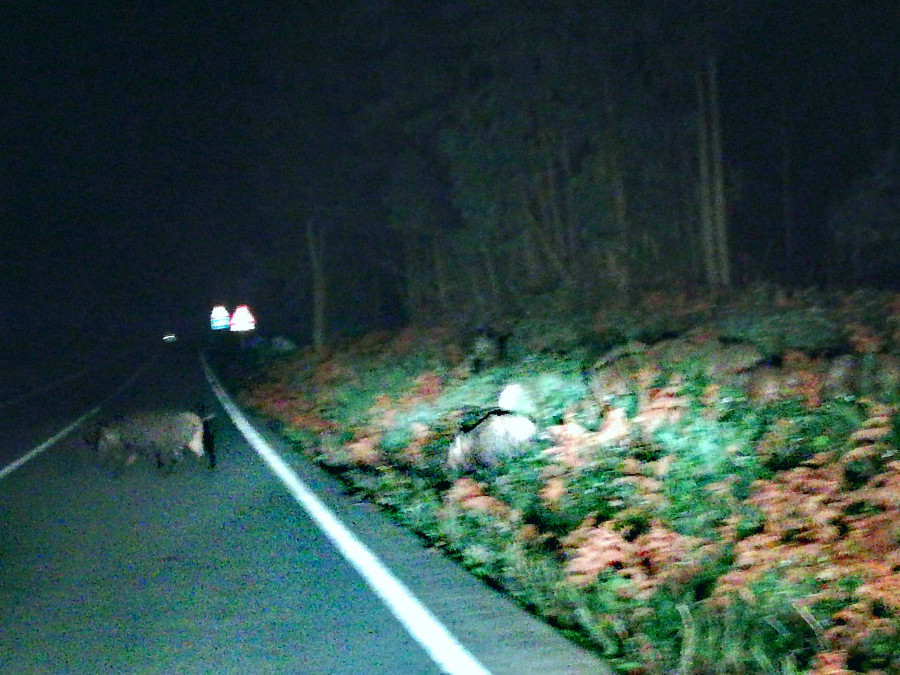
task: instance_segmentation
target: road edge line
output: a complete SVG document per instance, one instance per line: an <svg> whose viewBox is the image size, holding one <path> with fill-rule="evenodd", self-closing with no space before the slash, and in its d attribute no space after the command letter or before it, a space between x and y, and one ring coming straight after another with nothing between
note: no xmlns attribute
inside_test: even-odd
<svg viewBox="0 0 900 675"><path fill-rule="evenodd" d="M232 400L202 354L201 361L208 382L213 392L235 425L258 454L343 556L358 572L394 615L408 633L415 639L442 670L450 675L491 675L489 671L473 656L427 608L385 565L310 489L259 434Z"/></svg>

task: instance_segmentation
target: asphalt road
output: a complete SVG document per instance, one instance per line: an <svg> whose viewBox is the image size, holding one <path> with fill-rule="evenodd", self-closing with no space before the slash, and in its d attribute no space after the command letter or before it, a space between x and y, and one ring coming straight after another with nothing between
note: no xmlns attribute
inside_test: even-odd
<svg viewBox="0 0 900 675"><path fill-rule="evenodd" d="M406 620L343 555L234 426L209 389L195 351L167 345L153 354L136 352L85 378L45 391L39 397L0 407L0 469L101 403L101 412L0 480L0 673L172 673L425 674L453 671L437 662L427 640L414 637ZM407 534L370 506L345 496L336 481L280 446L277 437L262 435L320 500L432 615L464 655L491 674L607 673L606 667ZM115 478L94 465L86 433L99 417L152 408L196 409L200 405L213 412L218 462L214 471L192 456L168 474L140 461Z"/></svg>

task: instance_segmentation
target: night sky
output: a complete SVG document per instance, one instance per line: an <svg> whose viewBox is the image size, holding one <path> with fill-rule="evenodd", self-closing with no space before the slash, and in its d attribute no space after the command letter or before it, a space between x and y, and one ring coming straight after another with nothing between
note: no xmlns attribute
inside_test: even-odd
<svg viewBox="0 0 900 675"><path fill-rule="evenodd" d="M193 2L191 12L126 9L111 12L76 3L57 3L4 21L7 69L4 94L3 213L5 238L4 279L12 278L14 316L41 314L44 319L87 330L90 322L101 321L110 329L127 333L143 313L164 324L207 305L220 291L224 270L237 264L236 250L252 241L248 234L256 222L251 172L253 156L245 114L254 93L252 60L240 22Z"/></svg>
<svg viewBox="0 0 900 675"><path fill-rule="evenodd" d="M398 148L390 138L369 141L366 152L379 147L385 156L360 157L354 143L354 115L379 97L380 64L356 44L346 16L357 6L385 9L392 3L305 2L291 3L103 3L39 2L1 10L3 54L0 173L2 309L15 350L38 344L58 351L101 334L111 343L203 324L211 302L255 301L262 324L305 338L307 277L302 228L311 216L327 220L335 204L353 211L329 232L342 265L331 312L334 327L403 320L389 292L373 303L359 279L371 279L375 262L359 251L378 248L384 214L379 169ZM777 85L789 90L798 237L802 245L818 238L817 227L896 137L900 115L900 12L896 3L734 1L720 36L726 163L740 178L741 197L732 214L736 245L778 247L778 238L766 227L779 219L778 144L773 124ZM388 53L393 40L409 43L411 27L466 11L470 2L398 3L412 9L381 12L377 30ZM658 3L661 17L683 3ZM422 44L423 59L434 52Z"/></svg>

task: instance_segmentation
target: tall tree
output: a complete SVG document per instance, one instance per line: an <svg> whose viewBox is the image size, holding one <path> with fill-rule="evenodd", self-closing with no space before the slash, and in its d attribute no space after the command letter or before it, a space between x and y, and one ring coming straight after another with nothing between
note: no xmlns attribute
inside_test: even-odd
<svg viewBox="0 0 900 675"><path fill-rule="evenodd" d="M326 346L325 324L326 316L326 295L328 287L324 264L324 227L319 219L309 218L306 224L306 233L307 250L312 276L312 341L314 349L320 354Z"/></svg>
<svg viewBox="0 0 900 675"><path fill-rule="evenodd" d="M724 172L722 156L721 121L719 102L717 65L714 57L710 56L707 60L705 76L698 74L696 78L698 119L697 126L698 132L697 151L699 168L698 198L707 284L714 289L731 287L730 253L728 244L727 213Z"/></svg>

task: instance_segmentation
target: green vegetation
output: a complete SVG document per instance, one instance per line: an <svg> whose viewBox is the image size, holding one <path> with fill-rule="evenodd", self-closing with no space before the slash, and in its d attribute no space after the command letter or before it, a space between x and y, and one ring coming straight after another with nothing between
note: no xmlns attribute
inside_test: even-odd
<svg viewBox="0 0 900 675"><path fill-rule="evenodd" d="M620 321L608 314L580 317L554 329L549 323L511 322L511 357L475 371L449 328L415 328L359 338L324 354L311 351L255 362L253 379L235 369L233 384L246 381L242 402L280 423L299 451L325 464L401 522L567 634L602 654L620 672L633 675L795 673L826 674L900 672L900 471L897 424L900 334L891 332L900 313L898 298L882 293L842 297L806 292L783 296L770 310L753 294L688 307L674 298L652 312L643 330L638 309ZM450 470L444 462L451 443L476 408L494 405L501 390L513 382L522 386L540 433L522 454L492 466ZM554 333L567 336L562 348L547 342Z"/></svg>

